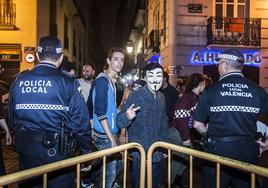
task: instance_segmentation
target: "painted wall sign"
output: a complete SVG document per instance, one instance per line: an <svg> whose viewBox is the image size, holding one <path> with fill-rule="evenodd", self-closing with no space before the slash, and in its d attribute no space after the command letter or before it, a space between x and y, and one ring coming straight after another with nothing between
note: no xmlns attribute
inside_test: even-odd
<svg viewBox="0 0 268 188"><path fill-rule="evenodd" d="M202 4L198 4L190 3L192 4L188 4L188 13L202 13Z"/></svg>
<svg viewBox="0 0 268 188"><path fill-rule="evenodd" d="M0 53L0 61L20 61L20 52L19 50L7 49L2 50L1 48Z"/></svg>
<svg viewBox="0 0 268 188"><path fill-rule="evenodd" d="M34 53L35 51L35 47L24 47L24 53Z"/></svg>
<svg viewBox="0 0 268 188"><path fill-rule="evenodd" d="M223 50L209 50L205 51L201 51L203 52L197 51L193 51L192 53L190 62L193 64L214 64L216 63L215 59L219 56L217 55ZM248 50L241 50L241 51L244 55L245 63L243 64L254 66L258 66L261 64L262 60L262 55L261 57L260 51Z"/></svg>

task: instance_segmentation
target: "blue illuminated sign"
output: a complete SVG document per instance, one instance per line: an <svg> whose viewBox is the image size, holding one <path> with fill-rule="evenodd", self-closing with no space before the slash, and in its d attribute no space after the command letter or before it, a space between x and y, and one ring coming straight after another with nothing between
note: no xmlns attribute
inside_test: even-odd
<svg viewBox="0 0 268 188"><path fill-rule="evenodd" d="M193 64L204 64L202 65L216 64L216 63L215 59L217 58L219 53L224 50L207 50L202 52L198 51L193 51L190 62ZM251 50L241 50L241 51L244 55L245 63L244 63L245 65L256 66L260 66L262 59L260 52L261 51Z"/></svg>
<svg viewBox="0 0 268 188"><path fill-rule="evenodd" d="M157 63L162 64L161 59L161 58L160 54L156 53L152 55L151 54L151 58L150 56L146 61L147 62L153 63Z"/></svg>

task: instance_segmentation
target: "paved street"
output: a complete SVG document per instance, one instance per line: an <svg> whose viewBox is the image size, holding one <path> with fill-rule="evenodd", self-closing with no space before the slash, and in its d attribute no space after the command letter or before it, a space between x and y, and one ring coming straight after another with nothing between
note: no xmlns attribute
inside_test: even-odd
<svg viewBox="0 0 268 188"><path fill-rule="evenodd" d="M3 158L4 156L5 165L6 169L6 173L9 174L15 172L17 172L19 170L19 166L18 155L15 151L13 146L6 146L3 142L5 140L2 140ZM10 184L9 188L15 188L19 187L15 184L11 185Z"/></svg>
<svg viewBox="0 0 268 188"><path fill-rule="evenodd" d="M6 168L7 173L17 172L19 164L18 163L18 156L16 152L14 151L14 147L12 146L6 146L3 139L2 140L3 154L5 162ZM260 165L268 167L268 152L267 152L263 154L260 161ZM197 188L201 188L200 182L201 183L200 175L198 172L194 177L194 187ZM126 187L131 188L131 182L130 177L127 182L128 186ZM15 184L11 185L10 184L9 188L15 188L19 187ZM128 174L130 170L131 169L128 169ZM186 176L186 180L187 182L187 178ZM130 173L129 175L131 175Z"/></svg>

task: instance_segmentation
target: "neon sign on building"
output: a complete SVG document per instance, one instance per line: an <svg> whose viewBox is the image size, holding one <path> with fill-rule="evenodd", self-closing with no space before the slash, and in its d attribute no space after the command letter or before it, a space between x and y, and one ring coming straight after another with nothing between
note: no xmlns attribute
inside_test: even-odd
<svg viewBox="0 0 268 188"><path fill-rule="evenodd" d="M216 63L215 59L219 56L217 55L223 50L209 50L201 52L199 51L193 51L190 62L193 64L204 64L202 65L216 64ZM260 51L248 50L241 50L241 51L244 55L245 62L244 64L246 65L255 66L259 67L262 61L262 58L260 54Z"/></svg>

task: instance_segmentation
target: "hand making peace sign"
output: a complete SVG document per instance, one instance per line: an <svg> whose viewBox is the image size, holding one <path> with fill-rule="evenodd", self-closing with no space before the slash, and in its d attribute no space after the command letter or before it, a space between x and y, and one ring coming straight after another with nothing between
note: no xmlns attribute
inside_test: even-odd
<svg viewBox="0 0 268 188"><path fill-rule="evenodd" d="M140 106L136 107L135 108L133 103L127 110L126 113L127 118L130 120L132 120L134 117L135 119L136 113L140 108Z"/></svg>

